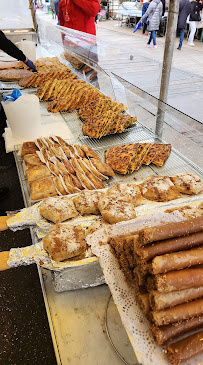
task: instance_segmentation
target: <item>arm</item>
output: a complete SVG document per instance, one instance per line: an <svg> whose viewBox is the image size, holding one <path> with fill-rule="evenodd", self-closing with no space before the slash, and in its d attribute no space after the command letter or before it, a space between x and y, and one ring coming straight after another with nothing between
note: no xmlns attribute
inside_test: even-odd
<svg viewBox="0 0 203 365"><path fill-rule="evenodd" d="M0 31L0 49L7 53L9 55L19 60L24 62L26 61L26 57L23 52L16 47L15 44L14 44L6 37L2 31Z"/></svg>
<svg viewBox="0 0 203 365"><path fill-rule="evenodd" d="M100 9L100 4L98 0L72 0L72 2L80 8L88 15L94 17L97 15Z"/></svg>

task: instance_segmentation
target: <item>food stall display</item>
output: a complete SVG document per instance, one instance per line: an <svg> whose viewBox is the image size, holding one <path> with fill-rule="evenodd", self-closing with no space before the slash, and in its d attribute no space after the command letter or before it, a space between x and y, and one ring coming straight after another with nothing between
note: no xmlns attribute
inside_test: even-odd
<svg viewBox="0 0 203 365"><path fill-rule="evenodd" d="M41 105L48 115L60 113L64 121L73 134L73 140L66 140L60 133L43 136L15 147L14 153L26 208L6 221L5 227L14 230L31 227L33 246L10 250L8 266L13 267L23 264L37 263L52 333L58 363L62 363L66 357L66 327L62 325L64 304L53 290L51 280L57 292L97 286L107 281L138 360L140 364L176 364L202 353L202 249L201 245L202 223L202 183L203 171L175 150L171 144L162 141L143 125L137 116L128 114L126 102L117 101L111 86L105 87L108 76L100 69L91 53L92 46L84 47L84 35L58 30L54 34L55 50L61 49L61 42L77 58L83 62L83 70L87 66L99 73L96 81L86 78L86 73L80 72L64 56L42 59L36 62L38 73L20 78L18 86L23 93L33 93L39 98ZM165 341L198 327L198 331L184 339L167 346L165 354L161 346ZM196 365L200 358L196 357L189 362ZM49 34L48 44L53 34ZM79 51L84 48L84 53Z"/></svg>

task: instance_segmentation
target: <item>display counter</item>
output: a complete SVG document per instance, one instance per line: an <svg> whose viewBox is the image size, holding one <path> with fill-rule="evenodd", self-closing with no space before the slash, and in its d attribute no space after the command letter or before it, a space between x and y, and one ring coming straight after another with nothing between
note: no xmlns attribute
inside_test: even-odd
<svg viewBox="0 0 203 365"><path fill-rule="evenodd" d="M22 324L22 318L20 325L24 330L24 335L28 337L32 343L32 348L27 341L29 353L26 361L30 364L36 364L43 359L44 364L54 364L55 361L48 326L49 325L57 363L65 365L92 364L104 365L109 364L152 364L151 360L142 363L142 355L133 344L131 336L129 340L116 307L110 297L110 292L108 286L104 284L93 287L92 283L86 288L75 290L66 289L62 292L56 292L53 284L54 276L52 271L44 269L42 264L37 267L33 266L13 269L2 274L6 280L12 277L11 291L4 294L6 300L13 302L10 298L15 286L15 281L19 279L19 286L24 274L29 277L22 282L23 292L23 293L32 292L35 305L35 294L40 303L36 322ZM155 123L158 110L161 114L166 127L170 121L184 121L187 125L188 117L139 89L112 73L106 74L100 66L96 54L102 52L92 35L88 38L79 32L66 30L61 27L48 26L40 29L41 45L50 51L83 80L100 89L102 93L117 101L128 105L130 115L139 117L136 125L119 134L110 134L99 139L91 138L82 134L81 123L75 112L70 113L62 112L57 114L67 133L72 143L85 144L94 149L103 160L106 148L132 143L162 143L161 137L155 134ZM139 170L130 175L122 176L117 173L114 182L122 181L131 182L135 179L139 181L150 175L160 175L169 176L186 171L203 178L203 171L200 166L189 160L184 154L183 145L178 151L178 144L175 137L166 133L163 139L168 143L172 143L171 155L161 168L154 165L142 166ZM14 187L17 183L19 177L25 206L31 206L29 195L26 191L26 182L23 174L17 146L14 153L18 172L18 177L14 165L12 169L12 180L9 184L16 198L8 208L6 199L4 203L4 209L11 210L23 207L19 187L17 185L18 193L14 193ZM13 247L21 246L21 241L26 241L25 246L29 245L30 238L29 233L25 231L13 232L7 231L5 237L12 237L2 250L9 249ZM75 69L64 55L66 49L77 59L97 72L97 78L91 81L89 75L82 71ZM24 311L28 305L17 294L16 306ZM16 354L16 347L20 352L22 347L15 344L15 351L12 350L10 341L10 348L5 350L5 359L8 360L8 352ZM41 108L46 119L51 113L46 111L47 102L41 101ZM2 185L11 177L10 170L5 170L2 180ZM51 123L47 121L43 136L49 135ZM30 357L30 351L37 352L38 361ZM5 337L12 332L14 337L13 329L9 328L5 330ZM48 321L46 320L42 299L43 294ZM33 228L31 231L31 235L34 244L36 239ZM43 328L39 330L34 329L38 322ZM38 284L37 269L39 275L41 290ZM18 313L13 312L12 323ZM15 364L21 364L18 356ZM38 341L41 349L39 353L37 345ZM15 273L19 272L19 278L15 277ZM26 93L27 89L25 87L21 92ZM27 286L23 286L25 280ZM33 298L29 295L29 301ZM33 284L30 283L32 276ZM66 280L68 279L68 270Z"/></svg>

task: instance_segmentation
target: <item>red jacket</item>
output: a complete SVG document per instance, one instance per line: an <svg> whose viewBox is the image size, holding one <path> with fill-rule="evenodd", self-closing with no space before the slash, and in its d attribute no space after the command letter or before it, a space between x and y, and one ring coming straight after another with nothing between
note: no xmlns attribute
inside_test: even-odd
<svg viewBox="0 0 203 365"><path fill-rule="evenodd" d="M58 12L59 24L62 26L87 33L91 34L96 35L95 21L95 17L98 13L100 9L100 5L99 0L61 0L59 3L59 14Z"/></svg>

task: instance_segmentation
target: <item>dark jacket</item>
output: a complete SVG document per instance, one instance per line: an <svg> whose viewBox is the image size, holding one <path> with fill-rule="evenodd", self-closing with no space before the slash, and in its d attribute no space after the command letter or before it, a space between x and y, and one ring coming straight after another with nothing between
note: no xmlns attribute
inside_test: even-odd
<svg viewBox="0 0 203 365"><path fill-rule="evenodd" d="M142 10L142 17L144 15L148 8L149 4L150 3L147 2L143 3ZM146 17L143 21L143 23L146 23L147 25L147 19Z"/></svg>
<svg viewBox="0 0 203 365"><path fill-rule="evenodd" d="M161 0L162 2L163 7L162 12L162 16L164 16L165 12L165 8L166 0Z"/></svg>
<svg viewBox="0 0 203 365"><path fill-rule="evenodd" d="M4 33L0 30L0 49L2 50L9 55L19 60L24 62L26 59L26 57L23 52L19 49L6 37Z"/></svg>
<svg viewBox="0 0 203 365"><path fill-rule="evenodd" d="M201 20L200 13L200 5L198 1L192 1L191 4L191 9L190 16L189 20L192 21L199 21Z"/></svg>
<svg viewBox="0 0 203 365"><path fill-rule="evenodd" d="M185 29L186 23L187 18L190 13L191 9L191 4L189 0L180 0L179 7L178 24L178 29Z"/></svg>

